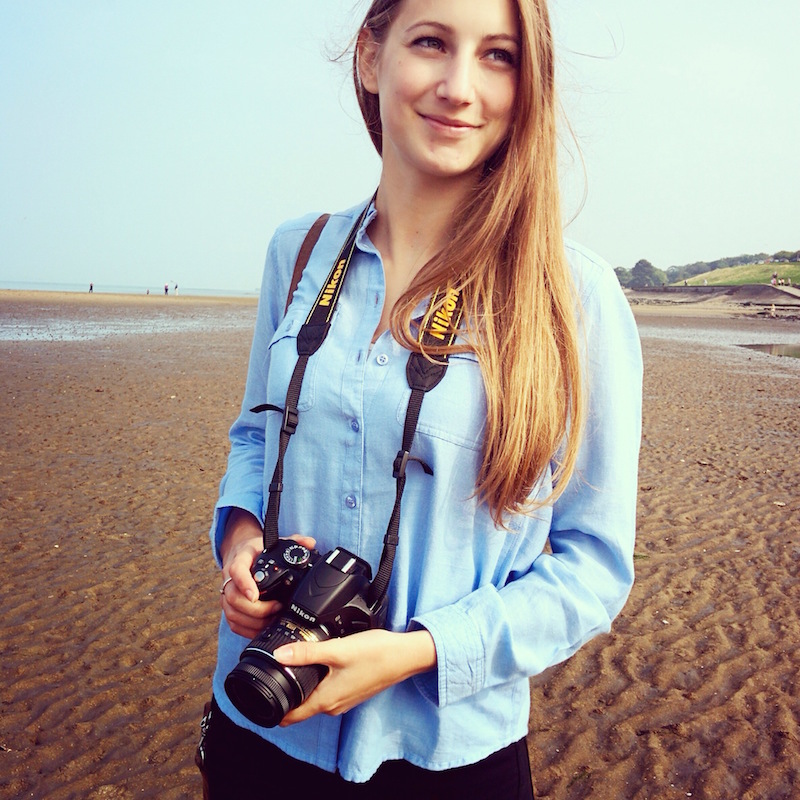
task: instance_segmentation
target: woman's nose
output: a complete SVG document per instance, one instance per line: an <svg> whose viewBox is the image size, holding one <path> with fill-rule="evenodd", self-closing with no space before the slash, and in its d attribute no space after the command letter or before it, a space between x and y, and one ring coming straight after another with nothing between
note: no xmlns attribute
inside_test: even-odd
<svg viewBox="0 0 800 800"><path fill-rule="evenodd" d="M469 58L456 54L444 65L444 72L437 87L437 97L447 101L454 105L462 105L474 102L475 98L475 82L474 65Z"/></svg>

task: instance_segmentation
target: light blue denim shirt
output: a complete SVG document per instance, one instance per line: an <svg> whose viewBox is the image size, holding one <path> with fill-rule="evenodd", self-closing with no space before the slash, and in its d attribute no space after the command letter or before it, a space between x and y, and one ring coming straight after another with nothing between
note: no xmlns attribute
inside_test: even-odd
<svg viewBox="0 0 800 800"><path fill-rule="evenodd" d="M402 509L400 536L389 592L389 629L402 631L423 625L435 639L438 669L395 685L339 717L320 715L288 728L260 729L242 716L226 698L223 683L248 641L232 633L222 618L214 691L222 711L241 726L255 731L290 755L357 782L368 780L384 760L402 759L435 771L475 762L527 734L530 677L567 658L591 637L608 630L632 588L638 456L641 421L641 354L635 322L612 269L589 252L568 243L567 251L580 297L589 398L588 423L575 476L555 506L511 520L511 531L499 530L473 494L480 463L486 403L478 361L470 354L453 356L444 380L425 397L412 451L434 469L432 477L410 464ZM366 234L374 208L357 236L357 248L328 337L307 367L299 404L299 424L286 453L280 527L282 537L297 533L314 536L321 553L339 545L363 557L376 571L396 490L391 465L400 446L409 391L405 371L408 353L385 331L370 350L371 337L379 323L385 292L381 258ZM232 448L210 531L216 557L230 507L244 508L263 520L279 435L280 414L248 411L260 403L282 406L296 358L296 336L361 206L330 217L286 314L283 308L297 252L315 215L284 224L277 230L268 250L242 411L230 431Z"/></svg>

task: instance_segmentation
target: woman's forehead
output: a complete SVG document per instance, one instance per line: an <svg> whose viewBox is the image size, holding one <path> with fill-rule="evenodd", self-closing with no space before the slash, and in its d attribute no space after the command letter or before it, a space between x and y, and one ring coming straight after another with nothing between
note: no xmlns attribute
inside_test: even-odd
<svg viewBox="0 0 800 800"><path fill-rule="evenodd" d="M518 36L518 9L516 0L431 0L401 0L394 9L392 26L407 27L429 23L455 30L463 29L480 30L484 36L503 35Z"/></svg>

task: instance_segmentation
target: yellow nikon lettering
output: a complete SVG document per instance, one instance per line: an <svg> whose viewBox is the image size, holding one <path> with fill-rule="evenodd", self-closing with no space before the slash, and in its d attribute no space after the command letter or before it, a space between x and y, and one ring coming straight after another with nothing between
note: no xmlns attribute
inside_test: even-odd
<svg viewBox="0 0 800 800"><path fill-rule="evenodd" d="M431 322L429 330L430 335L440 340L444 340L446 334L451 327L452 317L456 307L458 298L458 294L455 290L449 289L448 293L443 305L436 311Z"/></svg>
<svg viewBox="0 0 800 800"><path fill-rule="evenodd" d="M442 341L447 330L446 326L440 324L434 321L431 325L429 332L431 335Z"/></svg>
<svg viewBox="0 0 800 800"><path fill-rule="evenodd" d="M325 287L319 302L319 305L324 306L330 306L335 292L340 280L346 261L343 259L338 264L329 282Z"/></svg>

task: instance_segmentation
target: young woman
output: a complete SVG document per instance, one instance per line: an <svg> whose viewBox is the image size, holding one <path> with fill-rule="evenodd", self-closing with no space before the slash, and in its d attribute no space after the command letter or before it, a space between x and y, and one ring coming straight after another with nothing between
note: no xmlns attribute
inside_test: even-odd
<svg viewBox="0 0 800 800"><path fill-rule="evenodd" d="M634 323L613 271L593 255L562 240L556 165L556 124L552 40L545 0L374 0L358 36L354 61L355 87L367 127L383 163L375 199L329 217L286 310L293 267L315 215L280 226L269 247L242 411L231 430L232 449L210 532L222 575L222 616L212 710L202 748L210 797L268 797L279 791L331 791L335 797L533 797L525 740L529 711L529 677L567 658L592 636L608 630L631 588L641 397L641 357ZM409 451L395 560L388 588L388 615L383 626L320 642L304 641L275 649L274 656L287 670L318 663L328 670L315 690L271 729L255 724L232 703L224 684L245 646L282 612L277 600L260 601L251 569L262 548L262 530L279 450L283 451L279 532L323 553L342 547L377 569L396 496L396 463L411 393L406 368L411 353L422 349L429 363L448 359L443 379L425 395ZM307 364L297 405L297 429L286 448L279 444L288 384L298 359L297 334L328 281L341 291L326 339ZM355 244L344 280L332 268L351 229ZM420 344L419 330L438 332Z"/></svg>

